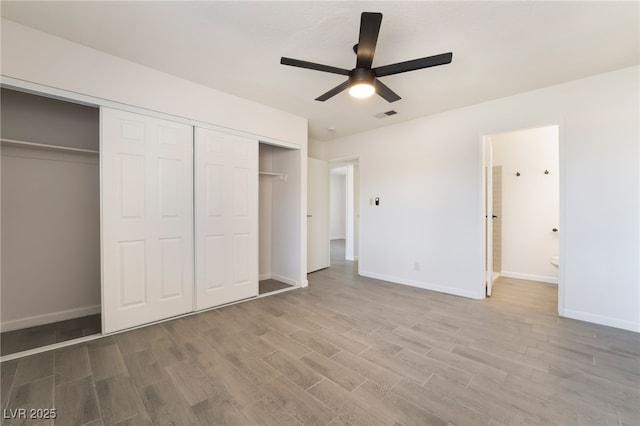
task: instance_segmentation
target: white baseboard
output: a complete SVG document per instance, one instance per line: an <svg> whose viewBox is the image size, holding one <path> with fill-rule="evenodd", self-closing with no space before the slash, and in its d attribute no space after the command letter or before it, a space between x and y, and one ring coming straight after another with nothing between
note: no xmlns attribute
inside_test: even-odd
<svg viewBox="0 0 640 426"><path fill-rule="evenodd" d="M278 281L291 285L296 286L302 286L300 282L294 279L275 274L271 274L271 278Z"/></svg>
<svg viewBox="0 0 640 426"><path fill-rule="evenodd" d="M564 309L564 317L588 322L616 328L630 331L640 333L640 322L635 322L627 320L595 314L567 309Z"/></svg>
<svg viewBox="0 0 640 426"><path fill-rule="evenodd" d="M500 274L502 277L511 278L522 279L541 282L553 284L558 284L558 277L547 276L531 274L521 273L506 271L501 271Z"/></svg>
<svg viewBox="0 0 640 426"><path fill-rule="evenodd" d="M371 278L387 281L393 283L411 286L428 290L475 299L484 299L484 295L481 291L480 293L432 283L429 283L390 276L359 270L359 275Z"/></svg>
<svg viewBox="0 0 640 426"><path fill-rule="evenodd" d="M302 283L294 279L293 279L275 274L270 273L266 273L258 276L260 281L264 280L271 279L285 283L294 286L299 286L304 287L308 286L308 281L306 280Z"/></svg>
<svg viewBox="0 0 640 426"><path fill-rule="evenodd" d="M85 316L97 314L101 312L101 305L90 306L62 311L45 314L7 321L0 323L0 332L4 332L22 329L72 319Z"/></svg>

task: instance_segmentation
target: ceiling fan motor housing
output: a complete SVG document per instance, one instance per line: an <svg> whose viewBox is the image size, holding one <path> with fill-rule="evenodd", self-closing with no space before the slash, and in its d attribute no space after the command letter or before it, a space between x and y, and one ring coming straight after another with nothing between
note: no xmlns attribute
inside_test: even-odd
<svg viewBox="0 0 640 426"><path fill-rule="evenodd" d="M372 69L362 68L355 68L349 72L349 81L350 85L361 84L368 84L373 85L375 78L375 73Z"/></svg>

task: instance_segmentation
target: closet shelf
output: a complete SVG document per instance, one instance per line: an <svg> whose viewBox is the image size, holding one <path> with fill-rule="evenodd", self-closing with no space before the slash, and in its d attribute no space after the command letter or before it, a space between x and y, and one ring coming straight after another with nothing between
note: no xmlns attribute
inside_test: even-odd
<svg viewBox="0 0 640 426"><path fill-rule="evenodd" d="M87 154L99 154L99 151L86 149L69 147L44 144L3 138L1 140L2 144L13 146L25 146L33 148L64 151L71 152L77 152Z"/></svg>
<svg viewBox="0 0 640 426"><path fill-rule="evenodd" d="M270 177L274 179L272 180L287 180L287 175L285 174L262 171L259 171L259 175L261 176Z"/></svg>

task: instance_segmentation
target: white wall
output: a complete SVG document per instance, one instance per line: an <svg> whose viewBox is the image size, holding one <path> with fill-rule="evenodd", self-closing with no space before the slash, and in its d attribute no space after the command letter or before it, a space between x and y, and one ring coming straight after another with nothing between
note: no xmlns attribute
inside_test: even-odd
<svg viewBox="0 0 640 426"><path fill-rule="evenodd" d="M483 223L482 207L481 136L551 124L560 124L561 211L560 230L565 245L561 248L561 315L632 330L640 331L640 243L639 66L628 68L439 114L328 142L325 147L327 160L359 156L361 193L360 214L360 274L475 298L483 298ZM380 196L380 206L370 206L367 199Z"/></svg>
<svg viewBox="0 0 640 426"><path fill-rule="evenodd" d="M559 242L558 233L551 230L559 227L559 161L558 126L547 126L500 134L491 136L494 166L503 166L502 185L502 213L500 218L502 222L502 270L498 271L502 276L554 283L558 283L558 269L550 263L550 257L559 255Z"/></svg>
<svg viewBox="0 0 640 426"><path fill-rule="evenodd" d="M324 142L316 140L309 138L308 141L308 156L313 158L320 159L325 159L324 146Z"/></svg>
<svg viewBox="0 0 640 426"><path fill-rule="evenodd" d="M332 172L330 178L330 239L346 239L346 175L342 174L337 174Z"/></svg>
<svg viewBox="0 0 640 426"><path fill-rule="evenodd" d="M307 119L206 87L60 38L30 28L2 18L1 25L1 67L2 76L73 92L133 106L195 120L299 145L307 146Z"/></svg>

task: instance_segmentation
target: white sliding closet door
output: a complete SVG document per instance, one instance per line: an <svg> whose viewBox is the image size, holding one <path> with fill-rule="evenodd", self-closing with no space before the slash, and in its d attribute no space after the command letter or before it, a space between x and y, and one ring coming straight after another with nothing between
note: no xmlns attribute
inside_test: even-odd
<svg viewBox="0 0 640 426"><path fill-rule="evenodd" d="M258 294L258 141L239 137L196 127L195 148L196 261L196 307L199 310L259 295Z"/></svg>
<svg viewBox="0 0 640 426"><path fill-rule="evenodd" d="M193 132L190 126L121 111L103 108L101 112L101 176L102 180L103 332L108 333L193 311Z"/></svg>

